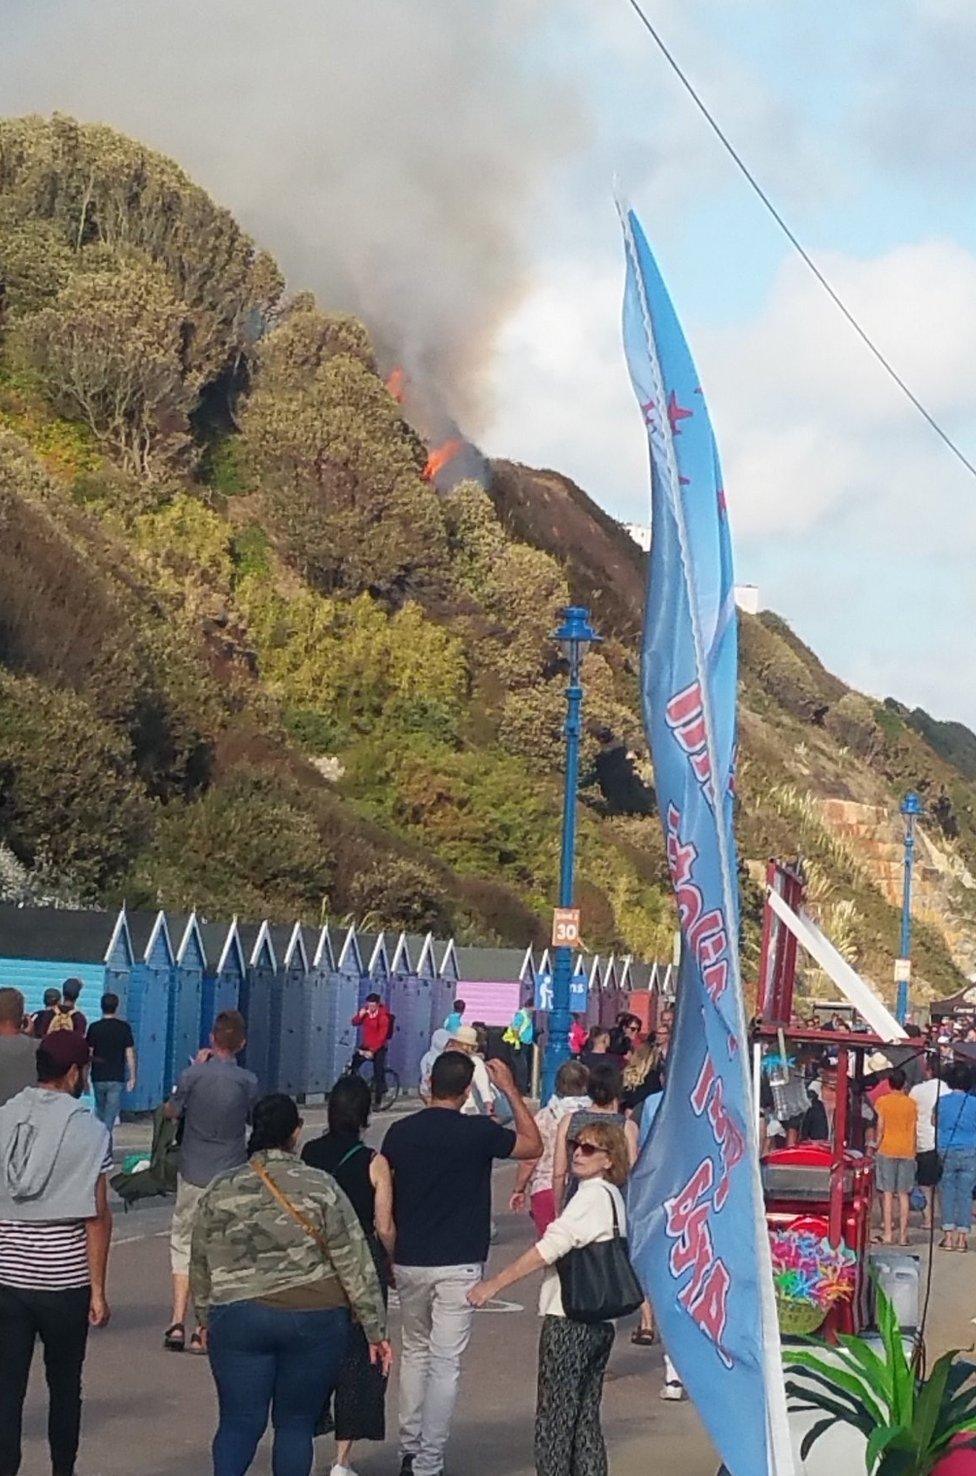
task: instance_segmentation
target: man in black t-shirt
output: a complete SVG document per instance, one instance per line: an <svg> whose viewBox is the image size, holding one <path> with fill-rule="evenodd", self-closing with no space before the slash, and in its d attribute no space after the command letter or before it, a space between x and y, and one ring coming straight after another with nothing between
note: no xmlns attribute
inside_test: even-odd
<svg viewBox="0 0 976 1476"><path fill-rule="evenodd" d="M95 1114L106 1127L111 1135L119 1116L123 1089L133 1092L136 1082L136 1055L132 1030L128 1022L117 1018L119 999L115 993L107 992L101 998L102 1018L87 1029L87 1041L92 1051L91 1080L95 1103Z"/></svg>
<svg viewBox="0 0 976 1476"><path fill-rule="evenodd" d="M472 1310L465 1294L481 1278L490 1238L492 1168L494 1159L536 1159L542 1154L541 1136L506 1064L496 1059L486 1063L492 1082L510 1102L515 1130L504 1128L487 1116L462 1116L461 1109L470 1092L474 1067L469 1055L447 1050L435 1060L430 1077L431 1106L390 1126L381 1149L393 1173L396 1243L394 1266L402 1318L402 1361L400 1377L400 1418L401 1476L440 1476L456 1398L461 1357L469 1339Z"/></svg>

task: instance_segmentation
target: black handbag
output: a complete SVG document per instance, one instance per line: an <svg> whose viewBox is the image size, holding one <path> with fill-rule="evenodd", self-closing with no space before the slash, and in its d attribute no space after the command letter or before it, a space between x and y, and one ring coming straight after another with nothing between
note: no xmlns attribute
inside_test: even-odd
<svg viewBox="0 0 976 1476"><path fill-rule="evenodd" d="M644 1299L642 1290L629 1260L627 1239L620 1234L615 1198L610 1194L613 1223L612 1239L592 1243L567 1252L557 1263L564 1314L571 1320L589 1324L613 1320L638 1310Z"/></svg>

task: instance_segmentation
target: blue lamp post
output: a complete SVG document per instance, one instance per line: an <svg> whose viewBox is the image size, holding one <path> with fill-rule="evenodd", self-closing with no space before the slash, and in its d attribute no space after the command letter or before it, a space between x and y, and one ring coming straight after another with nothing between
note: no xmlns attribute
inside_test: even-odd
<svg viewBox="0 0 976 1476"><path fill-rule="evenodd" d="M553 636L568 663L567 714L565 723L566 757L559 897L560 908L573 908L576 813L582 727L582 705L583 691L580 680L582 661L588 648L601 640L591 626L587 608L570 606L562 611L563 623ZM552 974L552 1007L549 1020L541 1086L542 1102L548 1101L554 1089L556 1072L569 1055L569 1032L572 1020L570 1007L573 951L569 945L555 947Z"/></svg>
<svg viewBox="0 0 976 1476"><path fill-rule="evenodd" d="M899 809L905 820L904 869L900 956L896 964L897 997L896 1016L899 1022L905 1024L909 1011L910 961L911 939L911 907L916 821L923 812L922 802L916 792L908 791Z"/></svg>

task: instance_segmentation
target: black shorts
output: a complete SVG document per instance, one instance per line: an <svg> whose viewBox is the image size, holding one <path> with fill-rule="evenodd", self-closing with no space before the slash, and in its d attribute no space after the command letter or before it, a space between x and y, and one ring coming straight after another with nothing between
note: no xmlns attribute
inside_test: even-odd
<svg viewBox="0 0 976 1476"><path fill-rule="evenodd" d="M916 1158L916 1181L918 1186L927 1188L937 1186L941 1177L941 1166L938 1151L934 1149L917 1153Z"/></svg>

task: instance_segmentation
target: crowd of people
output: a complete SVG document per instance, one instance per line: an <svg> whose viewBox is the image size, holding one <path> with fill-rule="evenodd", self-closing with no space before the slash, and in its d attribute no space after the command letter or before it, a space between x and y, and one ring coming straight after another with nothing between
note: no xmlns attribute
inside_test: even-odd
<svg viewBox="0 0 976 1476"><path fill-rule="evenodd" d="M212 1450L214 1476L244 1476L270 1420L275 1476L298 1476L311 1470L315 1435L335 1436L333 1476L351 1476L354 1442L385 1439L386 1384L394 1354L388 1335L387 1304L394 1287L401 1317L398 1429L401 1476L441 1476L473 1314L508 1284L543 1269L534 1463L542 1476L604 1476L608 1464L599 1419L603 1380L614 1332L611 1315L580 1322L566 1313L564 1274L574 1253L626 1237L625 1183L637 1152L635 1120L661 1082L663 1058L628 1016L611 1032L589 1031L577 1056L561 1066L552 1098L534 1115L507 1061L485 1058L485 1029L464 1023L460 1001L433 1040L425 1065L422 1107L393 1121L378 1152L364 1142L374 1091L353 1069L336 1083L327 1102L327 1132L303 1142L299 1106L285 1094L260 1095L256 1076L238 1063L246 1044L246 1021L231 1009L216 1016L209 1047L181 1074L164 1112L179 1127L178 1170L170 1239L173 1305L163 1347L208 1358L219 1412ZM113 994L103 996L101 1020L88 1025L68 985L28 1022L19 992L0 988L0 1340L7 1356L0 1388L0 1476L14 1476L21 1464L21 1414L35 1342L42 1342L50 1403L49 1438L53 1476L74 1476L81 1426L81 1378L89 1329L109 1323L106 1273L112 1228L108 1189L118 1098L137 1070L132 1039ZM510 1208L531 1213L537 1239L532 1250L486 1279L492 1224L492 1167L509 1158L519 1166ZM388 1038L378 1000L367 1000L358 1024L375 1032L367 1049L374 1060ZM531 1012L520 1009L505 1043L516 1055L530 1040ZM654 1342L653 1322L645 1302L633 1335L636 1342ZM100 1081L120 1088L94 1093Z"/></svg>
<svg viewBox="0 0 976 1476"><path fill-rule="evenodd" d="M858 1115L865 1148L873 1152L880 1224L875 1239L879 1244L904 1246L909 1243L910 1216L917 1212L923 1231L941 1225L940 1249L966 1251L969 1247L976 1179L976 1056L967 1060L967 1047L976 1036L970 1023L938 1020L925 1028L909 1023L903 1043L865 1053L862 1072L852 1083L849 1111ZM832 1135L836 1093L836 1047L807 1044L784 1064L776 1053L766 1056L766 1070L760 1085L762 1153L806 1142L828 1142ZM791 1028L843 1035L850 1030L849 1022L836 1015L826 1022L795 1017ZM805 1100L800 1110L792 1111L795 1099L783 1088L789 1077L802 1084Z"/></svg>
<svg viewBox="0 0 976 1476"><path fill-rule="evenodd" d="M256 1075L240 1065L247 1025L236 1010L217 1015L209 1047L182 1073L164 1110L181 1135L170 1245L173 1303L162 1345L209 1359L219 1412L212 1450L214 1476L243 1476L270 1421L275 1476L309 1473L316 1435L334 1435L333 1476L352 1476L354 1443L386 1437L386 1383L394 1356L386 1315L394 1289L400 1314L398 1438L401 1476L441 1476L474 1312L533 1271L542 1274L534 1459L539 1476L605 1476L607 1461L600 1420L603 1380L614 1336L613 1317L566 1315L572 1257L627 1237L626 1185L637 1155L639 1128L657 1108L667 1072L672 1016L663 1009L655 1033L625 1013L609 1028L576 1029L550 1098L533 1113L509 1063L488 1057L485 1026L465 1023L463 1002L456 1001L423 1060L420 1109L396 1117L377 1151L364 1140L377 1093L354 1068L384 1051L390 1034L382 1001L370 997L356 1020L362 1032L358 1058L328 1097L327 1131L303 1142L300 1109L288 1095L261 1095ZM119 1097L137 1071L132 1035L111 992L101 999L101 1019L88 1025L71 980L28 1021L19 991L0 988L0 1338L6 1357L0 1388L0 1476L15 1476L20 1464L22 1411L35 1342L43 1346L50 1401L49 1437L53 1476L73 1476L80 1432L82 1371L89 1329L109 1322L106 1273L112 1226L108 1189ZM937 1033L932 1044L918 1031L898 1056L868 1055L859 1109L875 1159L882 1242L906 1242L913 1196L928 1224L938 1217L945 1250L967 1251L976 1181L976 1079L958 1050L947 1066ZM768 1080L762 1083L766 1147L830 1137L834 1109L831 1047L815 1043L793 1062L808 1098L805 1111L780 1122ZM517 1164L508 1208L531 1217L536 1239L531 1248L486 1276L492 1232L492 1168L501 1159ZM654 1317L636 1291L632 1342L655 1343ZM663 1398L681 1398L681 1381L666 1359ZM509 1030L523 1048L525 1020L516 1019Z"/></svg>

